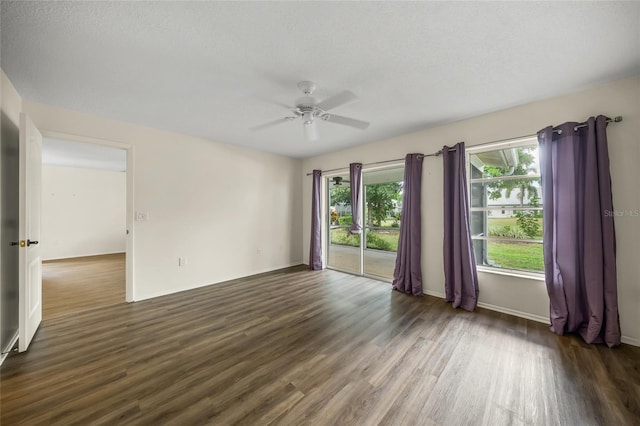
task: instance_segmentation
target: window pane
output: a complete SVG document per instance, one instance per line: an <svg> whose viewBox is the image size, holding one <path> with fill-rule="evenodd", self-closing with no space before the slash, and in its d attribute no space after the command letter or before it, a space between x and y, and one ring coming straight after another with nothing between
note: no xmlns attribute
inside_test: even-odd
<svg viewBox="0 0 640 426"><path fill-rule="evenodd" d="M360 234L348 234L348 227L332 227L330 230L330 243L344 246L359 247L360 245Z"/></svg>
<svg viewBox="0 0 640 426"><path fill-rule="evenodd" d="M487 212L487 236L491 237L542 240L543 234L542 210L531 210L513 211L506 209L504 210L495 210ZM485 214L485 212L471 212L476 213Z"/></svg>
<svg viewBox="0 0 640 426"><path fill-rule="evenodd" d="M486 225L487 221L486 217L487 213L483 211L474 211L470 213L470 220L471 236L486 236L485 233Z"/></svg>
<svg viewBox="0 0 640 426"><path fill-rule="evenodd" d="M539 272L544 272L543 249L543 245L538 243L504 242L500 242L488 241L488 257L489 261L493 262L494 266L506 269L512 269Z"/></svg>
<svg viewBox="0 0 640 426"><path fill-rule="evenodd" d="M342 180L337 180L335 184L333 180L328 180L329 190L329 209L330 225L351 225L351 208L350 204L351 200L351 193L349 183Z"/></svg>
<svg viewBox="0 0 640 426"><path fill-rule="evenodd" d="M542 195L540 178L524 178L513 180L505 180L497 182L475 182L471 183L471 207L501 207L508 209L511 207L537 207L542 205L541 195Z"/></svg>
<svg viewBox="0 0 640 426"><path fill-rule="evenodd" d="M328 257L327 262L328 266L342 270L355 273L360 273L360 235L348 235L348 229L352 222L351 209L351 194L348 175L343 175L328 179L329 194L329 242L327 255Z"/></svg>
<svg viewBox="0 0 640 426"><path fill-rule="evenodd" d="M517 270L540 273L544 271L543 246L541 243L537 243L498 241L474 240L473 242L477 265L493 267L503 269Z"/></svg>
<svg viewBox="0 0 640 426"><path fill-rule="evenodd" d="M515 180L506 180L498 182L492 182L486 183L487 203L487 207L501 207L508 210L511 207L527 207L529 206L536 207L541 205L541 183L540 178L524 178ZM476 208L481 206L472 206Z"/></svg>
<svg viewBox="0 0 640 426"><path fill-rule="evenodd" d="M482 177L486 178L509 175L521 176L532 175L539 175L538 144L535 142L530 145L493 150L474 153L469 156L470 162L474 167L471 171L471 178L477 178Z"/></svg>
<svg viewBox="0 0 640 426"><path fill-rule="evenodd" d="M474 248L477 264L489 267L543 273L542 237L543 238L541 201L542 193L537 141L533 138L530 145L513 145L486 151L474 152L469 155L470 179L483 179L483 182L470 182L470 207L475 210L470 212L470 224ZM534 206L536 210L523 210ZM526 240L535 240L541 242L532 242Z"/></svg>
<svg viewBox="0 0 640 426"><path fill-rule="evenodd" d="M364 195L364 221L366 244L363 253L364 274L372 275L389 279L393 278L398 242L403 196L403 184L404 168L400 167L367 172L363 172Z"/></svg>
<svg viewBox="0 0 640 426"><path fill-rule="evenodd" d="M485 194L485 187L486 187L485 183L477 182L473 182L475 183L471 183L471 201L470 203L471 207L485 207L487 204L487 197Z"/></svg>

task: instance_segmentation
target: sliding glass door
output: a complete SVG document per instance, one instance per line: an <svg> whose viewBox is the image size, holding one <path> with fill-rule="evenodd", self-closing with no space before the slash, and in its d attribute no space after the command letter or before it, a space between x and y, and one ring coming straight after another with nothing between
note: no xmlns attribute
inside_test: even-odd
<svg viewBox="0 0 640 426"><path fill-rule="evenodd" d="M365 248L363 252L364 274L389 279L393 278L399 236L400 216L402 205L402 191L404 168L393 168L363 173L364 201L364 224Z"/></svg>
<svg viewBox="0 0 640 426"><path fill-rule="evenodd" d="M329 223L329 232L327 256L327 265L333 268L352 273L361 274L361 234L350 235L348 231L352 222L351 207L351 192L350 187L349 174L329 177L327 181L328 193L327 197L329 209L327 216Z"/></svg>
<svg viewBox="0 0 640 426"><path fill-rule="evenodd" d="M348 235L348 227L352 223L351 210L351 194L348 174L327 177L327 189L329 232L328 238L327 263L329 267L347 272L390 280L393 278L399 233L404 168L397 166L381 169L363 171L363 198L362 216L359 221L363 226L362 234Z"/></svg>

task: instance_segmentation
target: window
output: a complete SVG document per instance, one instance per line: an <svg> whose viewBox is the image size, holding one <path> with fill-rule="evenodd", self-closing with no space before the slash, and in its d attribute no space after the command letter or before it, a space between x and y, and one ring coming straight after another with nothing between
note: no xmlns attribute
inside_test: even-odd
<svg viewBox="0 0 640 426"><path fill-rule="evenodd" d="M537 140L533 137L524 140L478 149L468 148L468 167L470 203L470 223L474 250L477 266L530 273L544 273L542 237L542 198Z"/></svg>

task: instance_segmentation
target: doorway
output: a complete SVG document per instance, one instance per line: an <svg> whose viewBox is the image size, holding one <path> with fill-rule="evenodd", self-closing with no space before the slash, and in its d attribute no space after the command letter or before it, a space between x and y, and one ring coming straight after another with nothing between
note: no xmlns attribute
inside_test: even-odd
<svg viewBox="0 0 640 426"><path fill-rule="evenodd" d="M127 204L127 149L45 136L43 140L42 195L43 313L44 320L126 301Z"/></svg>
<svg viewBox="0 0 640 426"><path fill-rule="evenodd" d="M334 269L388 281L392 280L397 251L402 204L404 169L403 165L393 165L388 167L364 170L362 176L362 206L359 221L362 225L362 232L358 234L349 234L348 229L352 222L351 209L351 192L348 174L344 173L326 177L328 230L327 245L327 267Z"/></svg>

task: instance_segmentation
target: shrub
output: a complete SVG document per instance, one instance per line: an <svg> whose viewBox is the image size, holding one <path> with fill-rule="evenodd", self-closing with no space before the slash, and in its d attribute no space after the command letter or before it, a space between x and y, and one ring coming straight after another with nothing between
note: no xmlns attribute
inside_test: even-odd
<svg viewBox="0 0 640 426"><path fill-rule="evenodd" d="M367 248L391 251L392 247L391 243L384 239L380 235L373 233L367 233Z"/></svg>
<svg viewBox="0 0 640 426"><path fill-rule="evenodd" d="M521 229L517 226L513 227L509 225L489 225L489 236L496 237L510 238L523 239L527 239L527 234Z"/></svg>
<svg viewBox="0 0 640 426"><path fill-rule="evenodd" d="M528 211L517 211L515 214L517 218L516 222L521 229L528 238L533 238L537 236L540 229L540 224L536 216L536 212Z"/></svg>
<svg viewBox="0 0 640 426"><path fill-rule="evenodd" d="M331 231L331 243L333 244L346 245L358 247L360 244L360 235L358 234L351 235L347 233L345 229L337 229Z"/></svg>
<svg viewBox="0 0 640 426"><path fill-rule="evenodd" d="M346 215L338 218L339 225L351 225L352 223L352 216L350 215Z"/></svg>
<svg viewBox="0 0 640 426"><path fill-rule="evenodd" d="M391 225L392 228L399 228L399 223L394 221Z"/></svg>
<svg viewBox="0 0 640 426"><path fill-rule="evenodd" d="M338 222L339 216L338 212L336 210L332 209L331 208L330 216L332 225Z"/></svg>

